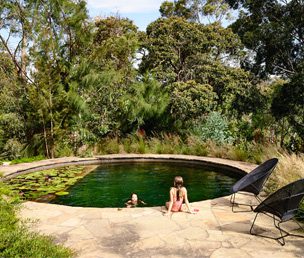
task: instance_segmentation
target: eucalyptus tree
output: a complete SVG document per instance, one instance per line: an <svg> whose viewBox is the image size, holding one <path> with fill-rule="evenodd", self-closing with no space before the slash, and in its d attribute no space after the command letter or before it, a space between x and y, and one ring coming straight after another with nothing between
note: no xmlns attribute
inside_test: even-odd
<svg viewBox="0 0 304 258"><path fill-rule="evenodd" d="M194 21L203 24L217 22L221 22L225 20L229 20L232 18L231 9L227 3L223 0L178 0L176 1L165 1L161 4L160 9L161 16L168 18L173 16L182 17L190 21Z"/></svg>
<svg viewBox="0 0 304 258"><path fill-rule="evenodd" d="M304 149L304 118L303 113L304 99L303 95L304 89L304 78L303 74L304 54L304 2L300 0L293 0L289 1L281 0L251 1L247 0L226 0L232 7L240 9L240 14L238 19L231 27L235 33L239 35L246 48L250 50L250 53L242 64L243 67L251 71L261 78L265 79L272 75L275 75L286 80L286 83L277 89L274 96L271 110L277 119L287 119L292 127L302 146Z"/></svg>
<svg viewBox="0 0 304 258"><path fill-rule="evenodd" d="M25 85L28 78L27 72L28 60L27 56L28 46L28 40L30 31L28 11L23 1L15 1L11 0L5 1L1 0L0 4L0 89L0 149L1 157L11 158L15 158L20 155L21 150L26 142L26 137L27 133L26 127L27 125L24 112L27 103L26 94L26 89Z"/></svg>
<svg viewBox="0 0 304 258"><path fill-rule="evenodd" d="M176 1L164 1L161 5L159 10L161 14L162 17L168 18L174 16L179 17L183 17L183 18L192 20L195 19L195 15L192 11L188 4L189 1L187 0L180 0Z"/></svg>
<svg viewBox="0 0 304 258"><path fill-rule="evenodd" d="M123 96L128 93L128 89L136 80L137 73L134 66L136 61L136 53L139 43L138 30L131 20L125 18L115 17L109 17L105 18L96 18L94 26L93 41L88 55L78 67L78 76L80 80L80 88L82 89L84 98L91 112L86 115L86 127L88 131L92 133L91 137L102 137L107 134L118 135L127 122L126 117L126 108L124 105Z"/></svg>
<svg viewBox="0 0 304 258"><path fill-rule="evenodd" d="M21 84L18 79L18 75L15 69L14 63L12 62L10 58L7 54L2 52L0 55L0 124L0 158L15 158L19 156L21 152L24 143L25 133L25 122L22 113L24 109L24 90Z"/></svg>
<svg viewBox="0 0 304 258"><path fill-rule="evenodd" d="M223 112L233 114L231 111L233 104L237 101L241 102L246 100L250 86L250 77L248 73L236 66L242 57L242 45L238 37L230 29L224 28L217 23L208 25L204 25L188 21L183 18L173 16L168 18L161 18L152 23L147 27L146 38L143 43L142 48L142 52L144 53L140 67L141 72L149 71L155 74L156 78L163 83L164 88L176 82L181 82L194 81L199 84L211 86L217 98L217 108ZM236 111L242 113L242 109Z"/></svg>
<svg viewBox="0 0 304 258"><path fill-rule="evenodd" d="M70 72L72 67L78 63L84 53L86 43L90 41L90 33L87 18L86 6L84 1L55 1L37 2L32 11L33 16L37 18L34 27L35 38L33 38L33 44L30 50L35 71L32 75L38 88L34 88L31 92L30 96L31 102L37 109L37 114L42 127L46 149L48 156L54 157L55 153L56 144L64 139L64 135L69 135L70 129L70 124L82 107L81 103L82 101L74 85L70 83Z"/></svg>
<svg viewBox="0 0 304 258"><path fill-rule="evenodd" d="M0 15L1 19L0 26L0 45L2 50L9 55L19 76L19 78L24 80L29 77L27 77L27 71L28 61L27 59L29 39L31 32L31 25L32 18L29 14L29 10L31 7L31 1L2 0L0 2Z"/></svg>
<svg viewBox="0 0 304 258"><path fill-rule="evenodd" d="M90 40L90 33L87 20L86 2L81 0L74 1L70 0L58 1L59 0L41 1L33 0L23 1L11 0L1 2L0 9L2 20L1 40L4 51L8 53L23 81L27 103L24 116L32 122L27 124L27 135L33 139L41 139L40 144L44 145L45 154L49 157L54 157L57 143L62 142L62 137L69 134L69 127L75 114L79 113L81 99L77 93L77 89L70 84L70 72L72 67L80 60L83 53L85 44ZM12 34L19 42L13 52L8 40ZM8 35L6 40L4 40L4 35ZM28 139L29 144L34 142Z"/></svg>
<svg viewBox="0 0 304 258"><path fill-rule="evenodd" d="M303 29L304 23L303 19L304 5L303 1L295 0L290 1L280 0L254 1L237 1L230 0L229 2L232 6L242 8L238 19L231 27L240 37L247 48L253 51L250 60L249 57L243 65L249 68L260 76L266 76L270 74L282 75L289 77L293 75L297 70L302 59L303 61L304 49Z"/></svg>

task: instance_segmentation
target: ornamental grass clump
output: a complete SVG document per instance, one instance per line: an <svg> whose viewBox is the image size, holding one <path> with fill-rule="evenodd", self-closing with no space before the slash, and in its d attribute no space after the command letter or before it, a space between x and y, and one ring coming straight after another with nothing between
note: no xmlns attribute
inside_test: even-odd
<svg viewBox="0 0 304 258"><path fill-rule="evenodd" d="M269 194L286 185L290 183L299 179L304 178L304 154L298 154L298 155L294 153L290 154L284 151L277 154L279 162L276 168L273 173L270 177L265 186L265 193ZM298 219L304 221L304 201L303 199L300 205L300 210L298 213Z"/></svg>
<svg viewBox="0 0 304 258"><path fill-rule="evenodd" d="M304 155L302 154L298 154L298 155L294 153L290 154L286 152L280 152L282 153L277 153L277 157L279 160L279 162L271 177L270 177L266 186L266 189L271 192L272 192L294 181L299 179L304 178Z"/></svg>
<svg viewBox="0 0 304 258"><path fill-rule="evenodd" d="M119 139L116 137L112 138L108 137L98 143L98 147L97 150L98 154L102 155L103 154L115 154L119 153L120 148L119 145Z"/></svg>

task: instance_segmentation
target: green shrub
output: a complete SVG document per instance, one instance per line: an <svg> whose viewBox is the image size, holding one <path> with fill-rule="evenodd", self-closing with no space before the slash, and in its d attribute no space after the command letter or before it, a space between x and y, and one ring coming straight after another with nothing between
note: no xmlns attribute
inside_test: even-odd
<svg viewBox="0 0 304 258"><path fill-rule="evenodd" d="M15 159L21 156L21 151L22 153L23 146L20 142L20 141L14 138L13 139L9 139L4 146L3 150L4 150L5 155L4 156L10 160Z"/></svg>
<svg viewBox="0 0 304 258"><path fill-rule="evenodd" d="M16 213L19 207L19 199L17 195L7 188L4 184L0 183L0 257L70 257L74 254L70 250L60 245L55 245L50 237L38 235L36 232L31 232L25 222L21 221L17 218Z"/></svg>
<svg viewBox="0 0 304 258"><path fill-rule="evenodd" d="M203 141L211 140L212 141L218 144L232 143L234 139L233 139L229 130L228 124L227 120L223 117L222 117L220 113L216 112L211 112L207 117L206 119L202 121L200 125L198 125L195 131Z"/></svg>
<svg viewBox="0 0 304 258"><path fill-rule="evenodd" d="M94 155L94 151L93 148L95 147L88 145L82 145L82 146L78 148L77 153L78 156L81 157L92 157Z"/></svg>
<svg viewBox="0 0 304 258"><path fill-rule="evenodd" d="M17 159L11 161L11 165L12 164L27 163L41 160L45 159L45 157L41 155L37 156L31 157L25 157Z"/></svg>
<svg viewBox="0 0 304 258"><path fill-rule="evenodd" d="M182 142L181 138L177 135L169 134L163 134L162 137L162 142L163 146L162 148L163 154L176 154L181 153L181 148Z"/></svg>
<svg viewBox="0 0 304 258"><path fill-rule="evenodd" d="M62 143L56 146L55 154L55 157L64 157L73 156L74 154L73 148L68 144L67 143L65 144L66 143Z"/></svg>
<svg viewBox="0 0 304 258"><path fill-rule="evenodd" d="M130 137L128 137L122 140L123 148L126 153L131 153L132 151L132 146L131 148L132 142L132 141Z"/></svg>

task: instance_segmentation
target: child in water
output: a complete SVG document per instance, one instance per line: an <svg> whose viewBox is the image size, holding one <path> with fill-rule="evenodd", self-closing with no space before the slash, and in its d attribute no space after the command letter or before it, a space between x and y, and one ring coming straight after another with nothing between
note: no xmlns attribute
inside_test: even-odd
<svg viewBox="0 0 304 258"><path fill-rule="evenodd" d="M191 211L190 206L187 195L187 190L183 185L183 178L180 176L176 176L174 179L174 187L171 187L170 192L170 201L166 202L167 212L163 215L171 215L171 212L175 212L182 211L182 205L184 201L185 203L189 213L193 214L197 212L197 210Z"/></svg>
<svg viewBox="0 0 304 258"><path fill-rule="evenodd" d="M126 207L128 208L135 207L141 204L143 205L147 204L145 202L139 199L138 200L138 195L136 193L132 193L129 200L125 203Z"/></svg>

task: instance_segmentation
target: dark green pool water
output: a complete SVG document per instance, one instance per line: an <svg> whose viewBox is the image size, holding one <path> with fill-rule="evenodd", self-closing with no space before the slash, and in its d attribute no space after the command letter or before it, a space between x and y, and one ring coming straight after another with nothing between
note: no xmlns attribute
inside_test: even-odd
<svg viewBox="0 0 304 258"><path fill-rule="evenodd" d="M59 196L51 202L53 203L73 206L92 207L124 207L124 203L129 199L130 193L135 192L138 194L139 198L146 202L148 207L164 205L169 198L169 192L170 188L173 184L173 180L176 175L182 176L184 180L184 184L188 191L188 197L190 202L198 201L215 198L229 194L229 188L241 177L224 171L216 171L197 165L187 165L179 163L120 163L116 164L108 164L102 165L80 180L79 182L68 189L69 195Z"/></svg>

